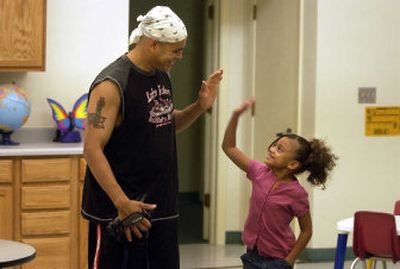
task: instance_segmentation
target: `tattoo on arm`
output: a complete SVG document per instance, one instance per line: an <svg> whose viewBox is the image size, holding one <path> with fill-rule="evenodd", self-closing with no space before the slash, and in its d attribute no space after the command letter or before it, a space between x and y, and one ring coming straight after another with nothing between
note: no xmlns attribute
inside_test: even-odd
<svg viewBox="0 0 400 269"><path fill-rule="evenodd" d="M106 117L101 116L101 112L105 105L105 97L101 96L98 101L96 105L95 113L88 113L87 118L89 126L91 126L91 124L94 128L103 129L105 128L104 123L104 122L106 119Z"/></svg>

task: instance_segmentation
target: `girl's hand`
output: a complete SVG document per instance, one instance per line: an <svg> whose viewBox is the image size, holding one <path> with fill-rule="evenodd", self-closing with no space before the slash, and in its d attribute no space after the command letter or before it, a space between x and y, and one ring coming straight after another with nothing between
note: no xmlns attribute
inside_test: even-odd
<svg viewBox="0 0 400 269"><path fill-rule="evenodd" d="M251 97L245 101L239 106L234 110L234 114L240 115L245 111L254 105L255 101L255 97L253 96Z"/></svg>

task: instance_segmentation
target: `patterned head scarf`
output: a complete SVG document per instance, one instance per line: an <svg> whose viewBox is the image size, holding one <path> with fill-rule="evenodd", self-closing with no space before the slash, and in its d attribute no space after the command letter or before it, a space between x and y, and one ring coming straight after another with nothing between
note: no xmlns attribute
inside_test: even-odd
<svg viewBox="0 0 400 269"><path fill-rule="evenodd" d="M141 15L136 18L139 23L138 27L133 30L130 36L129 40L129 44L137 43L142 35L143 35L161 42L174 43L184 40L187 36L187 31L185 26L181 19L168 7L164 6L156 6L150 10L147 14L143 16Z"/></svg>

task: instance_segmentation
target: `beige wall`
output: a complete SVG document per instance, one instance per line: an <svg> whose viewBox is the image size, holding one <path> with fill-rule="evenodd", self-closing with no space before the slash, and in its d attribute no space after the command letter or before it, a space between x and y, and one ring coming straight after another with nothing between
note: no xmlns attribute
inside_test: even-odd
<svg viewBox="0 0 400 269"><path fill-rule="evenodd" d="M87 91L91 82L101 69L127 50L128 36L128 26L129 0L118 0L114 1L100 0L72 0L68 1L58 0L47 1L47 25L46 72L34 72L0 73L0 83L8 83L14 81L27 91L32 103L30 118L24 127L51 127L55 126L51 116L51 112L46 100L47 97L53 98L61 103L69 112L77 98Z"/></svg>

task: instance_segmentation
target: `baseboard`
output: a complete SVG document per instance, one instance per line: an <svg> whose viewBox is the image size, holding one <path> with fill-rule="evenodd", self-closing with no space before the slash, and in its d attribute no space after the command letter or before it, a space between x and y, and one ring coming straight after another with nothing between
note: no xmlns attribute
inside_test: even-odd
<svg viewBox="0 0 400 269"><path fill-rule="evenodd" d="M300 256L298 260L301 262L313 263L326 262L333 262L335 259L336 248L306 248ZM226 231L225 236L225 244L243 244L242 239L242 231ZM346 252L346 260L353 260L355 257L352 251L352 247L347 247Z"/></svg>
<svg viewBox="0 0 400 269"><path fill-rule="evenodd" d="M299 258L302 262L314 263L323 262L332 262L335 260L336 248L306 248L302 253ZM353 260L355 257L352 251L352 247L347 247L346 252L346 260Z"/></svg>
<svg viewBox="0 0 400 269"><path fill-rule="evenodd" d="M242 239L242 232L240 231L226 231L225 236L225 244L243 244Z"/></svg>

